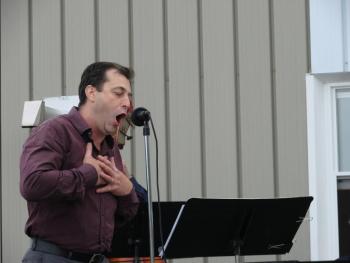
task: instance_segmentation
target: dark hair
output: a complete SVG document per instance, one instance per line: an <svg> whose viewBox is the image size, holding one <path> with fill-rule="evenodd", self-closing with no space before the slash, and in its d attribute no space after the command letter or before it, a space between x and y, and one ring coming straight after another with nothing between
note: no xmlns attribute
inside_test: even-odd
<svg viewBox="0 0 350 263"><path fill-rule="evenodd" d="M96 87L97 91L101 91L102 84L107 81L106 76L106 71L111 69L115 69L122 75L126 77L129 81L133 78L134 74L133 70L131 69L112 62L96 62L86 67L86 68L82 74L78 92L79 92L79 107L85 103L86 99L85 88L89 85Z"/></svg>

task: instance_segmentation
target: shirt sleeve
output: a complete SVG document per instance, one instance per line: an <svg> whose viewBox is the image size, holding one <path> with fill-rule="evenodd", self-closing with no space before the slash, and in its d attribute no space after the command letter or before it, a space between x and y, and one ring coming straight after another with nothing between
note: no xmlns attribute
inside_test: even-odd
<svg viewBox="0 0 350 263"><path fill-rule="evenodd" d="M62 170L65 155L67 149L64 149L62 142L59 141L55 128L47 124L39 128L30 136L25 144L24 144L20 162L20 190L23 197L29 201L37 201L47 199L61 199L72 200L83 199L85 194L86 189L95 187L97 179L97 173L94 167L89 164L82 164L81 166L67 170Z"/></svg>
<svg viewBox="0 0 350 263"><path fill-rule="evenodd" d="M117 197L118 203L117 216L117 220L119 225L123 224L126 222L131 220L137 213L139 205L139 200L135 190L134 186L132 190L128 195L123 196L119 196Z"/></svg>
<svg viewBox="0 0 350 263"><path fill-rule="evenodd" d="M148 201L148 197L146 189L144 187L140 185L134 177L131 177L130 180L132 183L135 189L137 195L141 203L142 202L146 202Z"/></svg>

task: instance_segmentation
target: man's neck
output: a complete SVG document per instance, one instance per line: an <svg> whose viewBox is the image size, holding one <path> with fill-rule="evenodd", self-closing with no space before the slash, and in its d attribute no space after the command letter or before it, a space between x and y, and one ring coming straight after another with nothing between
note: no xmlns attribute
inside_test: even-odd
<svg viewBox="0 0 350 263"><path fill-rule="evenodd" d="M91 139L93 140L95 146L99 149L100 149L100 146L105 137L105 135L101 133L97 127L95 119L92 111L85 105L84 105L79 108L79 111L82 117L86 122L91 129L92 131L92 135Z"/></svg>

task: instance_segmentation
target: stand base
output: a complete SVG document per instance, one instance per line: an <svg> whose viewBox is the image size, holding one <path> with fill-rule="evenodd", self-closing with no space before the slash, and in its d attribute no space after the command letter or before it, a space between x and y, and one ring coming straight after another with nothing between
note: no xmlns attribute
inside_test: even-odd
<svg viewBox="0 0 350 263"><path fill-rule="evenodd" d="M243 256L237 255L235 255L234 259L235 257L235 263L243 263Z"/></svg>
<svg viewBox="0 0 350 263"><path fill-rule="evenodd" d="M109 262L112 263L132 263L134 262L134 258L109 258ZM141 257L139 262L142 263L150 263L151 261L152 260L148 257ZM155 257L155 262L158 263L163 263L166 262L159 257Z"/></svg>

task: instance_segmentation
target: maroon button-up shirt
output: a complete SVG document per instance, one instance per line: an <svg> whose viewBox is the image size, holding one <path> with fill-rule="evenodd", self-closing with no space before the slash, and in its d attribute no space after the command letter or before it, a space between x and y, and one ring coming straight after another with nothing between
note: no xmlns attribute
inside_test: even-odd
<svg viewBox="0 0 350 263"><path fill-rule="evenodd" d="M70 112L45 122L34 130L24 145L20 163L20 189L23 196L28 202L29 217L25 229L27 235L31 237L37 237L55 244L67 250L84 253L92 253L109 251L115 228L116 218L128 219L136 213L138 200L134 188L129 195L120 197L114 196L110 193L96 194L97 172L92 165L83 163L87 143L91 134L91 130L80 114L77 108L73 108ZM123 170L121 157L119 151L112 137L107 136L102 144L100 152L94 148L94 157L98 154L103 155L114 156L117 168Z"/></svg>

